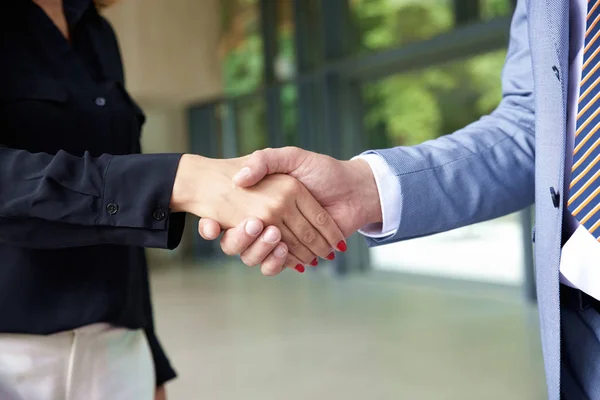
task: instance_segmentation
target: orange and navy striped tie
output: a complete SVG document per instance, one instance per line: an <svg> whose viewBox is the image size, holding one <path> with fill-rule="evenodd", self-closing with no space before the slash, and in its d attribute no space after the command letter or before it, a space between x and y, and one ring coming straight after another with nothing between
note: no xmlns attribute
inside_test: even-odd
<svg viewBox="0 0 600 400"><path fill-rule="evenodd" d="M599 241L600 234L600 130L600 0L589 0L588 5L588 13L586 19L586 28L584 46L584 51L579 92L578 111L576 123L570 191L568 201L568 209L577 220Z"/></svg>

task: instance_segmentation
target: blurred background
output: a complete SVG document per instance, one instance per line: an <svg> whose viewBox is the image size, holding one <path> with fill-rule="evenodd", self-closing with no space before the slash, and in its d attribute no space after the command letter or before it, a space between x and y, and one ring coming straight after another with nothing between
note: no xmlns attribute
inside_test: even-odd
<svg viewBox="0 0 600 400"><path fill-rule="evenodd" d="M532 210L527 209L513 215L434 236L371 249L359 235L349 239L349 252L332 262L323 262L303 275L291 270L271 279L220 253L217 243L205 242L196 234L196 219L190 217L183 243L174 251L149 250L157 328L180 378L168 385L169 399L287 399L544 399L545 391L534 293L531 233ZM142 144L145 152L191 152L211 157L237 157L261 148L294 145L347 160L367 149L416 144L457 130L493 110L501 98L500 78L508 41L510 19L517 0L168 0L122 0L104 12L117 32L125 64L128 88L147 114Z"/></svg>

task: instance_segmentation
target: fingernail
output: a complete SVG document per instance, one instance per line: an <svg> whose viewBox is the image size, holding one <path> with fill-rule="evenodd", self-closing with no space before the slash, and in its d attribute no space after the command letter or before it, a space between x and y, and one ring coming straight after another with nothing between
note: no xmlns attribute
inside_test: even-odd
<svg viewBox="0 0 600 400"><path fill-rule="evenodd" d="M264 241L268 243L273 243L277 242L280 238L280 237L276 229L272 228L267 228L267 230L264 235Z"/></svg>
<svg viewBox="0 0 600 400"><path fill-rule="evenodd" d="M204 236L209 236L209 234L208 230L206 226L202 226L201 228L202 230L202 234L206 235Z"/></svg>
<svg viewBox="0 0 600 400"><path fill-rule="evenodd" d="M246 178L250 173L251 172L249 167L243 167L235 176L234 174L233 180L234 182L242 179Z"/></svg>
<svg viewBox="0 0 600 400"><path fill-rule="evenodd" d="M305 271L305 267L303 265L299 264L294 268L299 272L302 273L306 272Z"/></svg>
<svg viewBox="0 0 600 400"><path fill-rule="evenodd" d="M286 248L282 246L278 246L274 251L273 255L274 254L277 258L283 258L287 253L287 252Z"/></svg>
<svg viewBox="0 0 600 400"><path fill-rule="evenodd" d="M258 221L254 220L250 220L246 222L245 227L245 231L248 235L252 236L256 236L260 233L262 228L260 223Z"/></svg>
<svg viewBox="0 0 600 400"><path fill-rule="evenodd" d="M335 258L335 254L336 253L332 252L328 255L327 255L326 259L330 260L334 260Z"/></svg>
<svg viewBox="0 0 600 400"><path fill-rule="evenodd" d="M310 265L314 267L316 267L318 264L318 260L319 259L315 258L311 261Z"/></svg>
<svg viewBox="0 0 600 400"><path fill-rule="evenodd" d="M340 241L337 245L337 249L342 252L345 252L347 249L347 245L345 241Z"/></svg>

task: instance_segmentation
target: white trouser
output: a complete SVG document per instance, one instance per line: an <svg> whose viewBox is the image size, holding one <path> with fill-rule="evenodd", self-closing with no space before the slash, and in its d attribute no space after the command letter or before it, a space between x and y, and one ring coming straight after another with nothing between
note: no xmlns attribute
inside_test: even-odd
<svg viewBox="0 0 600 400"><path fill-rule="evenodd" d="M153 400L155 391L154 370L152 357L144 330L130 330L100 323L47 336L15 334L0 334L0 400Z"/></svg>

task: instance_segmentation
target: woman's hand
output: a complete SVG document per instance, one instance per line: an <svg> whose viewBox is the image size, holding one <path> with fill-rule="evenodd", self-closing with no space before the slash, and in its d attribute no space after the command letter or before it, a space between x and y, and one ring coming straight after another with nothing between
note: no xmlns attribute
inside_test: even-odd
<svg viewBox="0 0 600 400"><path fill-rule="evenodd" d="M155 396L155 400L167 400L167 398L166 391L164 386L160 386L156 388Z"/></svg>
<svg viewBox="0 0 600 400"><path fill-rule="evenodd" d="M286 175L271 175L255 186L245 189L233 187L231 179L243 163L245 159L216 160L192 155L184 155L181 160L174 186L171 207L174 211L184 211L215 220L224 229L231 228L239 224L250 216L259 218L264 224L277 227L281 233L281 238L289 251L285 265L303 271L303 265L315 264L315 255L325 258L331 257L334 248L339 242L344 240L344 236L330 216L313 197L304 186L295 179ZM263 265L263 273L270 275L280 272L280 270L270 270Z"/></svg>

